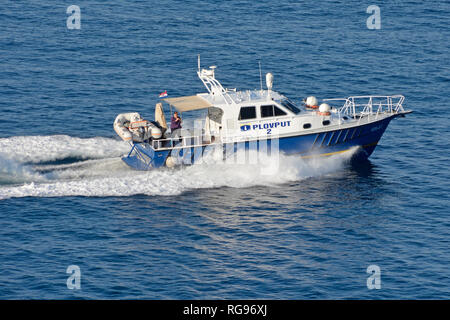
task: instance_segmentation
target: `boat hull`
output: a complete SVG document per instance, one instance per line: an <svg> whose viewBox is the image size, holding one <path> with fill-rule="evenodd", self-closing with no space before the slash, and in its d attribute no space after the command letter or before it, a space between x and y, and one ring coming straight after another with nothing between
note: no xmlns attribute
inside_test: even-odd
<svg viewBox="0 0 450 320"><path fill-rule="evenodd" d="M161 150L155 149L147 143L137 143L126 157L121 158L125 163L136 170L147 170L162 167L168 165L168 158L171 158L171 165L188 165L196 163L203 158L204 154L216 148L222 148L223 152L224 158L228 157L231 153L235 153L239 150L263 150L272 153L275 149L287 155L299 155L300 157L307 158L333 155L346 152L358 147L357 151L353 155L353 160L360 160L367 159L374 151L378 143L390 122L394 118L400 114L396 114L380 120L348 128L339 128L332 130L300 135L274 138L266 137L260 140L244 141L219 144L213 144L205 146L182 146L167 150Z"/></svg>

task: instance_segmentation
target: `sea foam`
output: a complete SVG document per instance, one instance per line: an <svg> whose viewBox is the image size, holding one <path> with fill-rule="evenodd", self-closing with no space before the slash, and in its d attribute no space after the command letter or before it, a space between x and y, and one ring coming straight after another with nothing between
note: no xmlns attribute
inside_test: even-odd
<svg viewBox="0 0 450 320"><path fill-rule="evenodd" d="M329 157L304 160L297 156L288 156L281 154L274 156L262 156L258 164L218 159L209 154L203 163L171 169L163 168L143 172L132 170L122 162L119 156L129 150L120 143L112 139L102 138L81 139L64 136L23 138L16 140L28 145L27 156L28 160L40 158L42 162L66 157L97 158L70 163L54 164L37 164L25 167L19 162L11 162L18 153L14 151L8 162L13 171L23 173L22 184L4 185L0 188L0 199L15 197L109 196L129 196L139 194L154 196L162 195L164 196L180 194L188 190L197 189L226 187L243 188L247 187L277 185L332 173L343 167L354 151ZM38 152L34 158L30 150L39 150L45 140L51 147L51 153ZM38 145L33 145L32 141L36 141ZM9 144L3 141L3 145Z"/></svg>

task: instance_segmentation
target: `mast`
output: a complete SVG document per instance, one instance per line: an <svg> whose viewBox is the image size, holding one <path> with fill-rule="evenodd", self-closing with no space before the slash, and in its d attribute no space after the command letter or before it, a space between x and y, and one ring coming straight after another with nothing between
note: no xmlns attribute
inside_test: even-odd
<svg viewBox="0 0 450 320"><path fill-rule="evenodd" d="M235 104L234 100L230 96L227 91L223 87L219 81L215 77L215 72L216 66L210 66L209 69L201 69L200 64L200 54L198 57L198 70L197 72L198 76L205 86L209 93L213 98L217 96L223 96L224 100L227 105L231 104Z"/></svg>

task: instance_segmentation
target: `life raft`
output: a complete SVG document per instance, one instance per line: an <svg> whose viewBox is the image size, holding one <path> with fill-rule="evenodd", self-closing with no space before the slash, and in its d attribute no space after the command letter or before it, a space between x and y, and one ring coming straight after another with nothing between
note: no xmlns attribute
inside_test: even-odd
<svg viewBox="0 0 450 320"><path fill-rule="evenodd" d="M117 134L125 141L142 142L149 139L160 139L162 136L162 130L154 123L149 121L142 118L139 113L134 112L132 113L125 113L119 114L116 118L114 122L114 129Z"/></svg>

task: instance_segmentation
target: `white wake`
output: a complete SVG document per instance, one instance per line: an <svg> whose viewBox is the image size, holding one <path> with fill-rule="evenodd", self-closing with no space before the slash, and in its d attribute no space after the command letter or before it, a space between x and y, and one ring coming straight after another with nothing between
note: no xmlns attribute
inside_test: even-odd
<svg viewBox="0 0 450 320"><path fill-rule="evenodd" d="M119 158L129 150L128 144L109 138L94 138L84 139L65 136L54 136L38 137L17 137L0 139L1 155L0 153L1 177L11 180L6 184L0 180L0 199L19 197L110 196L127 196L142 194L151 196L180 194L188 190L227 187L242 188L263 185L276 185L324 175L340 170L354 152L348 152L327 158L313 159L306 161L297 156L280 155L275 158L264 158L261 164L242 164L211 159L200 164L172 169L163 168L145 172L131 170ZM51 163L47 165L45 162L66 158L88 159L66 164Z"/></svg>

